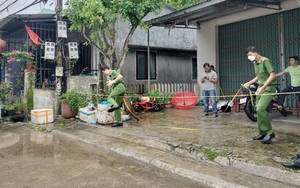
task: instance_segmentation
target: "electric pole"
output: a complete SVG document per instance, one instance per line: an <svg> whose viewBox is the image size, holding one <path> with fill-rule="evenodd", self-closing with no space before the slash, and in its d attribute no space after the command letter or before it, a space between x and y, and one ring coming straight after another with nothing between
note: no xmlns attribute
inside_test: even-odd
<svg viewBox="0 0 300 188"><path fill-rule="evenodd" d="M62 85L61 80L62 82L62 77L56 74L56 84L55 89L56 87L55 94L55 115L58 115L60 111L60 106L59 97L61 94L62 89ZM61 42L58 36L58 29L56 31L56 60L57 64L56 65L56 69L63 66L62 51L62 47ZM55 8L56 12L56 22L58 28L58 26L58 21L62 21L61 12L62 10L63 0L57 0L57 7Z"/></svg>

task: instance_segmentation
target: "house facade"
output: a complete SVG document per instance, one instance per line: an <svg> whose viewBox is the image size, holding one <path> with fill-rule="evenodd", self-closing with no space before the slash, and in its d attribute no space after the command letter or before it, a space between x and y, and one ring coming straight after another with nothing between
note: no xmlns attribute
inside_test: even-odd
<svg viewBox="0 0 300 188"><path fill-rule="evenodd" d="M299 38L300 28L300 13L299 2L294 0L270 1L222 1L213 0L209 1L203 1L200 4L148 21L151 26L162 26L166 27L173 24L180 26L192 27L197 28L197 49L198 69L201 70L202 64L205 62L215 65L219 78L219 84L224 94L231 98L241 86L241 84L246 82L255 77L253 65L247 58L245 51L248 46L256 46L262 56L268 57L272 62L276 73L285 69L289 64L289 57L293 55L300 55L300 42ZM287 77L277 78L277 83L279 88L284 88L291 83L288 75ZM295 107L296 95L291 95L287 97L287 106L291 107ZM200 79L198 76L198 81L200 84Z"/></svg>

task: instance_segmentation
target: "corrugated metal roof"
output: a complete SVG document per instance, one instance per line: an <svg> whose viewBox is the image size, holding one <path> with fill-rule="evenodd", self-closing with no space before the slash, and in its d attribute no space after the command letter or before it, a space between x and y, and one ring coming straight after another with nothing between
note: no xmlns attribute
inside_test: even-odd
<svg viewBox="0 0 300 188"><path fill-rule="evenodd" d="M151 26L171 27L190 28L200 28L200 24L204 22L210 21L217 18L222 17L229 15L247 11L257 7L277 10L281 10L281 2L285 0L205 0L200 3L196 5L187 8L147 21L146 23Z"/></svg>

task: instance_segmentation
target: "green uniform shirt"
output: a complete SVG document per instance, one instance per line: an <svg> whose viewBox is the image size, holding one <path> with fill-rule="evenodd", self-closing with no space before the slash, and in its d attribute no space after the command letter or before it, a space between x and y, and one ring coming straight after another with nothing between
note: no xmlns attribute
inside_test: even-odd
<svg viewBox="0 0 300 188"><path fill-rule="evenodd" d="M300 67L299 65L296 67L290 66L285 69L285 72L289 73L291 77L291 86L294 87L299 87L300 85Z"/></svg>
<svg viewBox="0 0 300 188"><path fill-rule="evenodd" d="M111 70L112 74L110 75L110 79L113 80L114 80L121 74L115 70ZM113 87L115 87L115 85L116 85L121 82L122 82L122 79L117 82L113 84Z"/></svg>
<svg viewBox="0 0 300 188"><path fill-rule="evenodd" d="M260 63L259 63L256 61L254 61L254 65L255 73L258 78L258 84L262 85L265 84L265 83L269 77L269 74L272 72L274 72L274 69L271 62L268 58L260 56L259 59L264 58L265 60ZM275 86L276 82L274 79L269 85L271 85Z"/></svg>

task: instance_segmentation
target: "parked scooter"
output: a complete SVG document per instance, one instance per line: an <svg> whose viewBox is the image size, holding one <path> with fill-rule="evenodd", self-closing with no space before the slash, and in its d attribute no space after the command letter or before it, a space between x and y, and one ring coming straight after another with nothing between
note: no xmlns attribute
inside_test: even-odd
<svg viewBox="0 0 300 188"><path fill-rule="evenodd" d="M257 91L259 84L256 83L252 84L251 84L248 89L244 87L242 91L245 96L245 97L240 99L240 104L244 104L244 109L246 114L249 119L255 122L257 121L256 102L256 97L255 92ZM267 108L267 112L270 113L276 112L279 111L283 116L287 116L288 112L283 108L280 112L277 108L278 99L278 95L276 94L275 94L272 100L268 106ZM279 93L280 93L280 91L278 87L276 87L276 93ZM250 93L251 91L251 95Z"/></svg>

